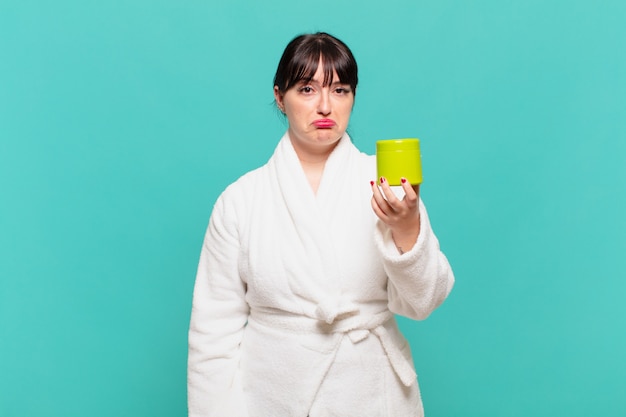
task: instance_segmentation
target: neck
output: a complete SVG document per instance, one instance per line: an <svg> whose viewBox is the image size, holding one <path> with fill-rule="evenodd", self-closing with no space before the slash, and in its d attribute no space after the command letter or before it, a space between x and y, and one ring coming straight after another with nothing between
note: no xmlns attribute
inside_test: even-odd
<svg viewBox="0 0 626 417"><path fill-rule="evenodd" d="M338 142L328 147L317 147L314 149L306 149L292 142L293 146L309 184L315 194L316 194L320 184L326 161L327 161L329 156L337 145Z"/></svg>
<svg viewBox="0 0 626 417"><path fill-rule="evenodd" d="M295 151L298 158L302 164L313 165L319 165L323 166L330 155L336 146L338 142L331 144L333 145L325 146L309 147L298 144L292 141L292 145Z"/></svg>
<svg viewBox="0 0 626 417"><path fill-rule="evenodd" d="M301 160L301 165L308 181L315 195L317 192L320 184L324 169L325 161L311 163L309 162L305 162Z"/></svg>

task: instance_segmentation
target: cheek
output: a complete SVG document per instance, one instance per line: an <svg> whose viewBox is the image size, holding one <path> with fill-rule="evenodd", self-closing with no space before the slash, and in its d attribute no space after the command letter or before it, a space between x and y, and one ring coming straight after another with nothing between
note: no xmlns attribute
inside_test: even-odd
<svg viewBox="0 0 626 417"><path fill-rule="evenodd" d="M300 118L305 114L305 110L302 105L297 105L291 104L289 107L289 113L295 121L296 118Z"/></svg>
<svg viewBox="0 0 626 417"><path fill-rule="evenodd" d="M302 117L303 113L302 111L298 109L294 109L293 111L292 109L292 119L296 122L302 121L303 115Z"/></svg>
<svg viewBox="0 0 626 417"><path fill-rule="evenodd" d="M352 104L343 106L341 113L343 118L347 121L350 118L352 110Z"/></svg>
<svg viewBox="0 0 626 417"><path fill-rule="evenodd" d="M292 109L286 114L289 125L296 128L301 129L306 125L306 121L304 116L303 118L303 114L300 110L296 109Z"/></svg>

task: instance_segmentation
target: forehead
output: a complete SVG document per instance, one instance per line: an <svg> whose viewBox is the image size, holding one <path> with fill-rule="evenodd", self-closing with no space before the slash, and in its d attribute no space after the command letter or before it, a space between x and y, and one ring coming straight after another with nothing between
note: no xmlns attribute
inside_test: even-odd
<svg viewBox="0 0 626 417"><path fill-rule="evenodd" d="M340 78L333 64L325 61L321 56L317 61L311 60L299 71L300 75L295 81L298 83L304 83L313 81L323 85L328 85L341 83Z"/></svg>
<svg viewBox="0 0 626 417"><path fill-rule="evenodd" d="M322 62L321 59L314 74L309 78L313 81L321 83L325 82L328 83L332 82L336 83L340 82L339 77L336 70L332 66L328 65L329 66L324 66L323 60Z"/></svg>

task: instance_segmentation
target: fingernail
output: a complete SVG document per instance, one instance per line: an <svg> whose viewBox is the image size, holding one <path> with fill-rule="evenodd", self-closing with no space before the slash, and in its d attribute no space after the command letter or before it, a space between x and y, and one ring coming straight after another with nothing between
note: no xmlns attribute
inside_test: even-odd
<svg viewBox="0 0 626 417"><path fill-rule="evenodd" d="M406 178L402 177L404 178L401 178L401 183L404 183L402 184L406 183L407 179L406 181Z"/></svg>
<svg viewBox="0 0 626 417"><path fill-rule="evenodd" d="M373 186L374 185L374 181L370 181L370 185Z"/></svg>
<svg viewBox="0 0 626 417"><path fill-rule="evenodd" d="M380 177L380 182L381 184L385 182L385 178L384 177Z"/></svg>

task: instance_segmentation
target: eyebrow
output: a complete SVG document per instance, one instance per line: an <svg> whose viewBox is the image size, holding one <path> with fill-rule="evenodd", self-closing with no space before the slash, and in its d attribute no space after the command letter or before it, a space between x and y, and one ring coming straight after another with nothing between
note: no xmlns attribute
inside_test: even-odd
<svg viewBox="0 0 626 417"><path fill-rule="evenodd" d="M299 84L305 84L314 83L319 85L323 85L323 83L321 83L313 78L307 79L308 78L303 78L296 83ZM334 81L329 85L329 87L338 86L343 86L350 85L348 82Z"/></svg>

